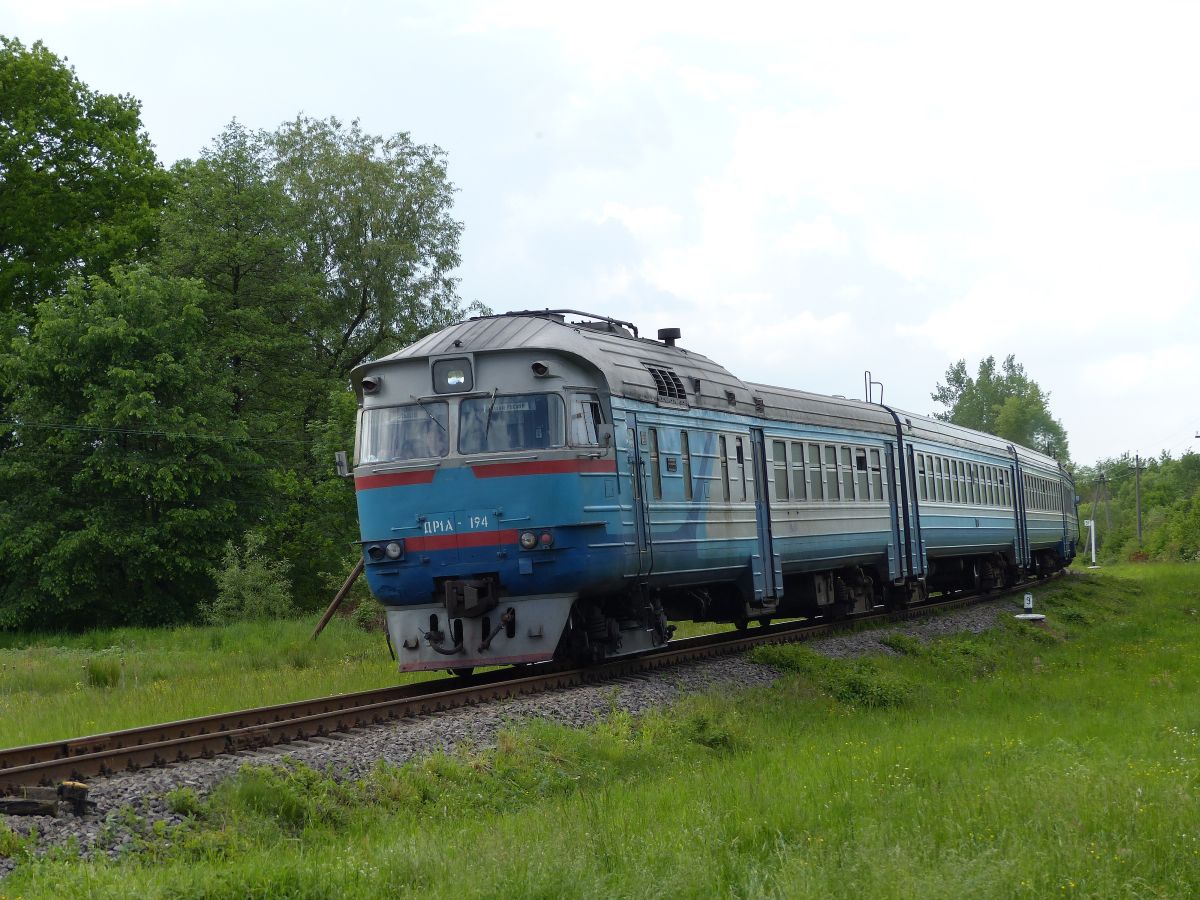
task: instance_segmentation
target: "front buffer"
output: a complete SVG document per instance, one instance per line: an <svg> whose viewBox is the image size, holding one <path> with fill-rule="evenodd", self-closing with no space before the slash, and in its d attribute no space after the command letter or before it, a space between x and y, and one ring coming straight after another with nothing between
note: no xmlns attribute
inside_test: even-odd
<svg viewBox="0 0 1200 900"><path fill-rule="evenodd" d="M488 599L486 583L461 582L461 596L447 605L389 607L386 612L390 639L397 654L400 671L472 668L548 661L553 658L577 594L534 595L494 600Z"/></svg>

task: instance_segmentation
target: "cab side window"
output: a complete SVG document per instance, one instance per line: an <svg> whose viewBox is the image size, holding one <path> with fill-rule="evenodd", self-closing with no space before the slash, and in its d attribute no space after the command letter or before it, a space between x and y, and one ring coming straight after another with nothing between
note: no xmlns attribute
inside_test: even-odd
<svg viewBox="0 0 1200 900"><path fill-rule="evenodd" d="M603 411L597 395L580 393L573 396L569 426L569 439L571 444L577 446L595 446L599 444L598 426L603 424Z"/></svg>

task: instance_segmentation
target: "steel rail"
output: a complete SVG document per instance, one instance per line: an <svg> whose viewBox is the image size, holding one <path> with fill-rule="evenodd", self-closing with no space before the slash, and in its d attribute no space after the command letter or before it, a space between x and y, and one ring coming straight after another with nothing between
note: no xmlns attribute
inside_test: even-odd
<svg viewBox="0 0 1200 900"><path fill-rule="evenodd" d="M928 601L904 610L874 612L834 621L800 621L674 640L660 650L583 667L543 664L525 668L503 669L466 677L447 677L409 684L217 714L63 740L0 750L0 793L19 792L22 787L49 784L242 751L313 738L470 705L601 681L701 659L742 652L760 644L796 642L869 623L883 623L921 616L979 602L1004 598L1011 590Z"/></svg>

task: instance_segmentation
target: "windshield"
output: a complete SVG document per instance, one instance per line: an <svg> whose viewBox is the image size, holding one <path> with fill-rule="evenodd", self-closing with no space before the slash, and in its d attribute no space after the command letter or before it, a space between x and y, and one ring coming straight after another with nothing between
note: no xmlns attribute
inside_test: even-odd
<svg viewBox="0 0 1200 900"><path fill-rule="evenodd" d="M362 416L359 463L365 463L444 457L449 451L448 428L448 405L444 400L396 407L366 409Z"/></svg>
<svg viewBox="0 0 1200 900"><path fill-rule="evenodd" d="M564 415L562 398L554 394L522 394L463 399L460 405L458 448L460 453L467 454L520 450L543 449L562 446L564 442Z"/></svg>

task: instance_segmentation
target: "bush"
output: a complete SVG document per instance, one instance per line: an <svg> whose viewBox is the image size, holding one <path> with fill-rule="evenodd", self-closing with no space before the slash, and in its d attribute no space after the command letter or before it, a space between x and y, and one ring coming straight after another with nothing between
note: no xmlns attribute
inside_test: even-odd
<svg viewBox="0 0 1200 900"><path fill-rule="evenodd" d="M364 631L381 631L386 629L386 619L384 607L381 603L372 597L368 597L357 604L350 617L354 625Z"/></svg>
<svg viewBox="0 0 1200 900"><path fill-rule="evenodd" d="M239 549L231 541L226 544L222 568L214 574L218 591L216 601L203 607L204 618L209 624L220 625L241 621L291 617L299 612L292 601L289 577L289 565L285 560L273 559L261 552L266 539L260 534L252 531L245 535L243 548Z"/></svg>

